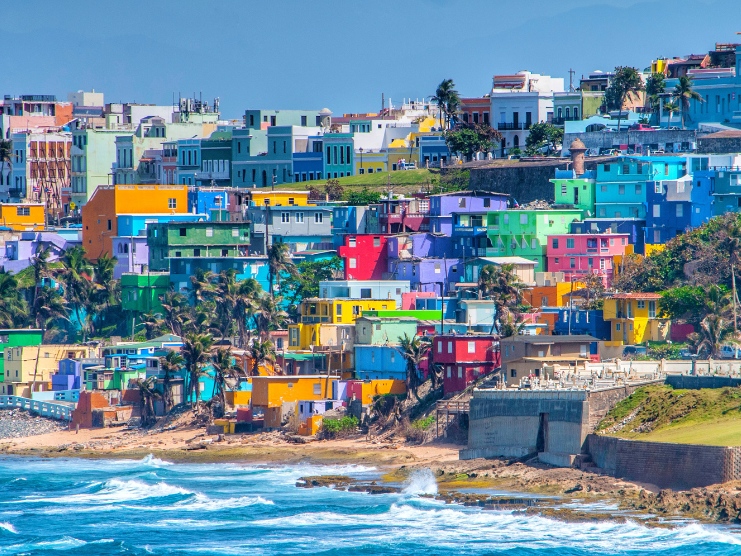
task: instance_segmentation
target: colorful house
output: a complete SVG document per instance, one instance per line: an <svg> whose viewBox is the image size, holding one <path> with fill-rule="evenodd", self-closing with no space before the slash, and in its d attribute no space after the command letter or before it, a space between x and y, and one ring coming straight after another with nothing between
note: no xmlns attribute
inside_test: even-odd
<svg viewBox="0 0 741 556"><path fill-rule="evenodd" d="M644 254L645 250L645 244L644 240L646 220L635 218L624 218L594 218L586 219L581 222L572 222L570 232L572 234L600 234L607 233L628 235L628 242L632 247L634 253L640 254Z"/></svg>
<svg viewBox="0 0 741 556"><path fill-rule="evenodd" d="M589 310L578 308L569 308L561 307L558 310L554 324L554 334L559 335L567 335L571 334L580 335L589 335L603 341L612 341L611 323L605 320L601 310Z"/></svg>
<svg viewBox="0 0 741 556"><path fill-rule="evenodd" d="M353 133L326 133L323 137L323 141L325 157L324 164L324 171L327 178L335 178L349 176L353 175L354 161L353 163L354 149Z"/></svg>
<svg viewBox="0 0 741 556"><path fill-rule="evenodd" d="M355 320L355 345L375 345L398 344L400 338L406 336L411 339L416 336L419 323L419 319L412 317L375 317L363 316Z"/></svg>
<svg viewBox="0 0 741 556"><path fill-rule="evenodd" d="M0 381L4 380L5 372L5 349L13 347L38 345L42 343L42 330L29 328L27 329L0 329Z"/></svg>
<svg viewBox="0 0 741 556"><path fill-rule="evenodd" d="M560 170L556 169L556 179L549 180L554 184L555 200L555 204L562 205L573 205L574 207L583 211L583 217L595 216L596 175L596 171L587 171L583 174L577 177L574 170Z"/></svg>
<svg viewBox="0 0 741 556"><path fill-rule="evenodd" d="M563 300L568 298L569 293L577 290L583 287L581 283L574 281L572 282L558 282L551 286L537 286L523 290L523 300L525 304L537 309L548 307L559 307L563 306Z"/></svg>
<svg viewBox="0 0 741 556"><path fill-rule="evenodd" d="M319 291L320 297L327 299L338 298L369 299L382 300L382 299L395 300L397 308L401 308L403 296L410 292L410 281L406 280L330 280L330 281L319 281Z"/></svg>
<svg viewBox="0 0 741 556"><path fill-rule="evenodd" d="M462 391L471 383L481 377L490 373L500 366L500 355L498 349L498 336L483 334L464 334L462 335L438 335L434 337L432 345L432 360L434 364L443 368L444 386L445 394Z"/></svg>
<svg viewBox="0 0 741 556"><path fill-rule="evenodd" d="M713 196L711 179L687 175L679 179L663 181L647 182L648 191L647 196L648 209L646 218L645 241L651 244L663 244L686 231L701 226L713 217Z"/></svg>
<svg viewBox="0 0 741 556"><path fill-rule="evenodd" d="M613 277L613 255L624 255L629 246L627 234L562 234L548 236L548 269L552 272L563 272L567 281L577 280L587 274L597 274L601 276L606 287L611 285Z"/></svg>
<svg viewBox="0 0 741 556"><path fill-rule="evenodd" d="M46 215L44 203L3 203L0 206L0 226L6 227L16 231L37 231L44 230L46 226Z"/></svg>
<svg viewBox="0 0 741 556"><path fill-rule="evenodd" d="M355 375L362 380L405 380L407 374L406 361L397 342L385 345L355 345Z"/></svg>
<svg viewBox="0 0 741 556"><path fill-rule="evenodd" d="M571 335L559 336L537 335L528 336L520 335L501 339L500 351L502 364L502 373L508 386L518 386L523 379L538 379L542 380L558 378L555 374L555 365L564 366L573 370L582 367L594 357L598 357L597 347L598 339L588 335Z"/></svg>
<svg viewBox="0 0 741 556"><path fill-rule="evenodd" d="M670 323L668 319L663 317L658 304L662 295L655 293L620 293L604 300L603 316L605 320L610 322L611 330L611 339L614 345L631 344L639 344L649 341L665 341L669 338L670 328Z"/></svg>
<svg viewBox="0 0 741 556"><path fill-rule="evenodd" d="M122 309L132 315L138 321L143 314L150 313L162 313L162 299L169 289L170 285L170 272L146 272L142 274L134 273L125 273L121 275L120 283L121 289L121 303Z"/></svg>
<svg viewBox="0 0 741 556"><path fill-rule="evenodd" d="M497 193L483 193L477 194L457 192L434 195L430 196L430 231L434 233L448 236L452 235L453 216L454 212L459 214L467 212L477 213L490 211L507 210L509 194Z"/></svg>
<svg viewBox="0 0 741 556"><path fill-rule="evenodd" d="M388 237L383 235L358 234L356 235L345 235L345 244L337 249L338 256L343 259L344 273L344 280L383 280L388 270L388 250L387 245Z"/></svg>
<svg viewBox="0 0 741 556"><path fill-rule="evenodd" d="M111 238L119 236L118 223L118 215L148 214L170 214L187 213L187 187L182 185L117 185L98 187L82 210L82 227L83 245L89 258L95 260L105 252L115 257Z"/></svg>
<svg viewBox="0 0 741 556"><path fill-rule="evenodd" d="M425 258L408 261L398 259L394 262L390 273L392 278L410 281L412 289L416 291L426 291L433 292L436 296L445 295L450 285L461 281L463 274L463 266L460 259L452 258Z"/></svg>
<svg viewBox="0 0 741 556"><path fill-rule="evenodd" d="M69 345L37 345L29 346L6 347L4 351L4 379L0 388L3 395L13 395L28 398L32 398L32 392L43 392L52 390L51 376L57 373L60 360L85 358L96 352L95 348L87 346Z"/></svg>
<svg viewBox="0 0 741 556"><path fill-rule="evenodd" d="M546 270L547 248L547 236L567 233L572 222L580 219L583 211L572 209L564 210L523 210L493 211L488 213L487 221L488 233L490 242L493 247L487 249L487 256L517 256L532 260L538 263L537 270L542 271Z"/></svg>

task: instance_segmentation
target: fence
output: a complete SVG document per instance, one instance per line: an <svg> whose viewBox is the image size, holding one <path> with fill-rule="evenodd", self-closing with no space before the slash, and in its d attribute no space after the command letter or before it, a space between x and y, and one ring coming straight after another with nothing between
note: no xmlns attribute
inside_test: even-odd
<svg viewBox="0 0 741 556"><path fill-rule="evenodd" d="M39 400L33 400L21 397L5 395L0 397L0 409L10 409L19 408L36 413L42 416L63 420L71 420L73 408L68 406Z"/></svg>

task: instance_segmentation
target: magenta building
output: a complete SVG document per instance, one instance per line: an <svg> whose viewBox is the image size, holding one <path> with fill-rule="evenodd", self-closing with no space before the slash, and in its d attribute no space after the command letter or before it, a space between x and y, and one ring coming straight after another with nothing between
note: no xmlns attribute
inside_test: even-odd
<svg viewBox="0 0 741 556"><path fill-rule="evenodd" d="M602 233L603 234L565 234L548 236L547 253L547 271L552 272L564 272L568 281L577 280L590 273L602 275L606 288L611 285L613 274L613 255L624 255L629 245L629 234L624 234Z"/></svg>

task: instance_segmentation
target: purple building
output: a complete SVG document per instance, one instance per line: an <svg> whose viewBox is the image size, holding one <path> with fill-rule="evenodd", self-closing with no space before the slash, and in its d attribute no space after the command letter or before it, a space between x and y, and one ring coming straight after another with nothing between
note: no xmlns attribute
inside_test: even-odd
<svg viewBox="0 0 741 556"><path fill-rule="evenodd" d="M451 237L433 235L429 233L416 233L414 234L403 234L389 237L387 243L389 266L397 259L404 259L434 257L443 257L451 252ZM391 265L388 270L391 272Z"/></svg>
<svg viewBox="0 0 741 556"><path fill-rule="evenodd" d="M473 194L469 192L456 192L430 196L430 231L434 233L441 233L447 236L451 236L453 227L452 213L475 212L483 212L501 210L506 210L508 201L509 195L501 193L489 193Z"/></svg>
<svg viewBox="0 0 741 556"><path fill-rule="evenodd" d="M69 359L63 359L59 361L59 370L57 374L52 376L52 391L76 390L80 389L81 381L82 365L80 361Z"/></svg>
<svg viewBox="0 0 741 556"><path fill-rule="evenodd" d="M425 258L412 260L395 259L393 263L389 261L390 279L409 280L412 291L432 292L439 297L443 291L447 292L450 285L463 281L464 266L459 259L437 258Z"/></svg>
<svg viewBox="0 0 741 556"><path fill-rule="evenodd" d="M72 228L68 229L61 229L60 233L52 232L29 232L12 233L13 238L6 240L4 246L0 246L0 265L8 272L17 273L31 265L33 259L38 252L48 249L50 254L48 261L55 262L62 256L65 250L82 244L80 237L80 229Z"/></svg>

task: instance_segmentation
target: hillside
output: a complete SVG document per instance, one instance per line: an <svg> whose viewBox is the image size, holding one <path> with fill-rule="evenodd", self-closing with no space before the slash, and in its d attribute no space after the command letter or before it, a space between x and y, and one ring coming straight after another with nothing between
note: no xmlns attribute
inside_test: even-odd
<svg viewBox="0 0 741 556"><path fill-rule="evenodd" d="M641 388L615 406L597 427L601 434L639 440L726 446L741 445L741 388L731 388L692 390L675 390L665 384Z"/></svg>
<svg viewBox="0 0 741 556"><path fill-rule="evenodd" d="M431 186L438 178L441 172L437 169L420 169L416 170L403 170L392 172L377 173L343 177L337 179L342 186L349 190L354 187L366 187L372 191L385 191L388 183L396 193L417 192L420 187ZM280 190L305 190L312 186L322 188L328 181L324 179L295 183L280 184Z"/></svg>

